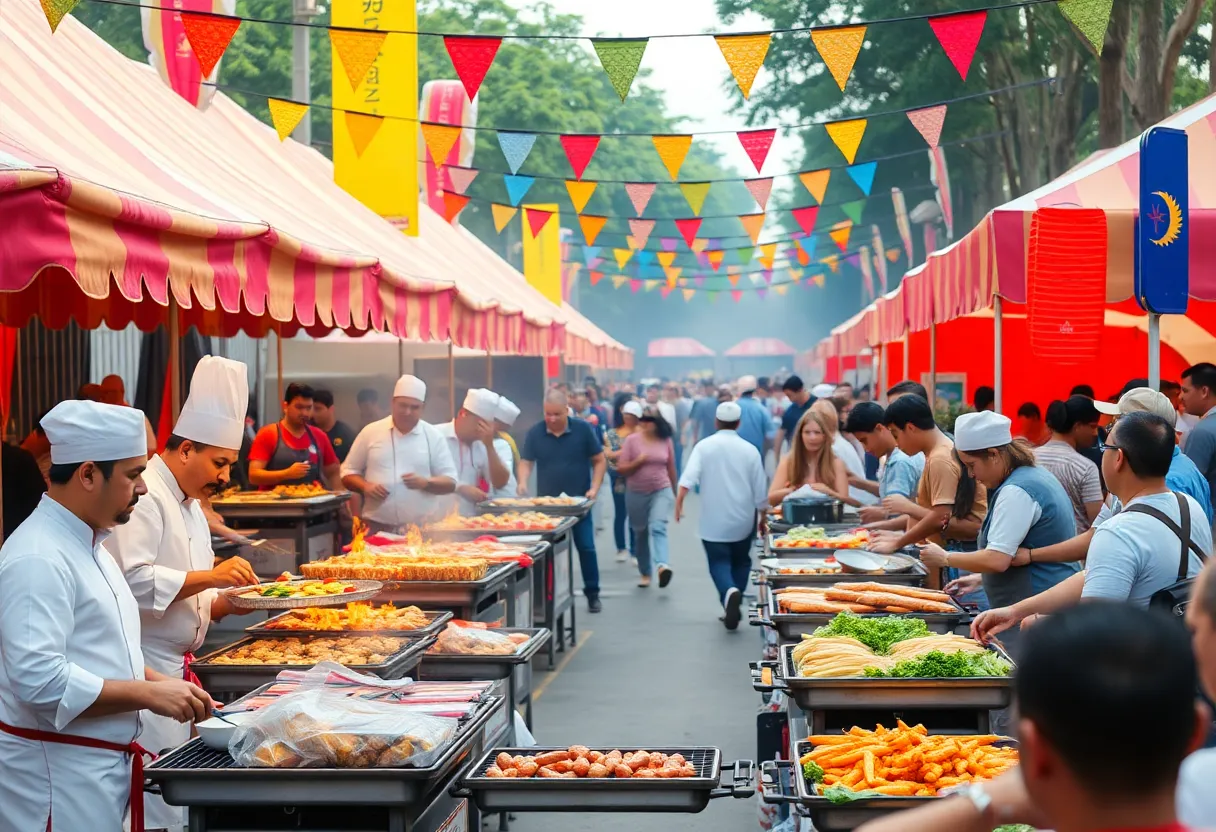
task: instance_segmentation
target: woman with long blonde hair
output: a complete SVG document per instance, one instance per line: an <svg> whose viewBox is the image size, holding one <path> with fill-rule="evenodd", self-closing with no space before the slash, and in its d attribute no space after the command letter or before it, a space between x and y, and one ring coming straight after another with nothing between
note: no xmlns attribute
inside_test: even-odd
<svg viewBox="0 0 1216 832"><path fill-rule="evenodd" d="M778 505L791 493L806 485L832 498L855 504L848 494L848 472L844 462L837 456L832 447L832 428L825 413L812 407L800 419L791 440L791 451L780 460L769 493L769 500L772 505Z"/></svg>

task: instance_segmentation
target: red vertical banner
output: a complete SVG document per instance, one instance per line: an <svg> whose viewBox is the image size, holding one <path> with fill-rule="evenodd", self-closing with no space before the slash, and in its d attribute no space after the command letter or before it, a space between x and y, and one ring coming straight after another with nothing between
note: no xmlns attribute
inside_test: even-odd
<svg viewBox="0 0 1216 832"><path fill-rule="evenodd" d="M1107 252L1107 225L1105 212L1100 209L1040 208L1032 214L1027 259L1027 297L1029 334L1032 356L1039 361L1062 365L1079 365L1095 360L1099 355L1104 322Z"/></svg>
<svg viewBox="0 0 1216 832"><path fill-rule="evenodd" d="M546 379L547 383L553 380L559 379L561 375L561 356L557 355L546 356L545 371Z"/></svg>
<svg viewBox="0 0 1216 832"><path fill-rule="evenodd" d="M19 330L14 327L0 327L0 410L3 414L4 420L4 431L6 434L11 413L12 391L12 384L15 368Z"/></svg>
<svg viewBox="0 0 1216 832"><path fill-rule="evenodd" d="M144 43L149 55L149 62L176 93L193 106L206 107L214 93L214 87L204 85L200 67L187 38L180 12L198 12L231 15L235 14L235 0L168 0L162 4L150 4L140 7ZM206 81L214 84L220 68L218 63Z"/></svg>
<svg viewBox="0 0 1216 832"><path fill-rule="evenodd" d="M456 126L475 126L477 119L477 100L470 102L462 83L457 80L434 80L424 85L419 103L420 119L425 122ZM425 193L428 206L441 215L445 214L443 192L454 190L453 183L447 165L468 166L472 163L475 138L474 130L462 130L461 135L439 166L435 165L428 148L422 161L422 167L425 178Z"/></svg>

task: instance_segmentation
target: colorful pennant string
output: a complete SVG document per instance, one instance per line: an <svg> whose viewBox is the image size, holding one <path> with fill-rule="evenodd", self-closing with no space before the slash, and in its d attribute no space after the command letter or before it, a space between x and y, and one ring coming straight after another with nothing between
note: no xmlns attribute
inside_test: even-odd
<svg viewBox="0 0 1216 832"><path fill-rule="evenodd" d="M839 260L838 255L832 254L820 259L820 262L828 266L833 273L837 273L839 268Z"/></svg>
<svg viewBox="0 0 1216 832"><path fill-rule="evenodd" d="M579 214L579 221L580 227L583 232L586 245L594 245L597 238L607 221L607 217L592 215L587 215Z"/></svg>
<svg viewBox="0 0 1216 832"><path fill-rule="evenodd" d="M544 228L553 216L555 212L544 210L525 207L524 212L526 219L533 238L538 237Z"/></svg>
<svg viewBox="0 0 1216 832"><path fill-rule="evenodd" d="M1101 52L1114 0L1059 0L1057 6L1066 19L1074 25L1097 54Z"/></svg>
<svg viewBox="0 0 1216 832"><path fill-rule="evenodd" d="M930 148L935 148L939 146L940 137L947 111L947 105L941 105L907 111L906 114L909 120L926 141Z"/></svg>
<svg viewBox="0 0 1216 832"><path fill-rule="evenodd" d="M614 249L613 253L619 269L623 269L633 255L633 249Z"/></svg>
<svg viewBox="0 0 1216 832"><path fill-rule="evenodd" d="M847 250L849 238L853 224L852 221L846 220L833 226L829 233L830 238L836 243L839 249L843 252Z"/></svg>
<svg viewBox="0 0 1216 832"><path fill-rule="evenodd" d="M762 172L762 168L776 133L776 129L762 129L764 130L741 131L736 134L744 150L755 167L757 173Z"/></svg>
<svg viewBox="0 0 1216 832"><path fill-rule="evenodd" d="M758 214L742 215L738 218L744 229L751 238L754 244L758 242L759 237L765 221L765 213Z"/></svg>
<svg viewBox="0 0 1216 832"><path fill-rule="evenodd" d="M831 169L820 169L799 174L799 179L812 197L819 203L823 202L827 187L830 179L831 173Z"/></svg>
<svg viewBox="0 0 1216 832"><path fill-rule="evenodd" d="M384 121L382 117L347 112L345 116L345 123L357 157L361 157L363 153L377 134Z"/></svg>
<svg viewBox="0 0 1216 832"><path fill-rule="evenodd" d="M840 204L841 211L855 224L860 224L862 213L866 204L866 200L862 199Z"/></svg>
<svg viewBox="0 0 1216 832"><path fill-rule="evenodd" d="M710 182L703 182L701 183L680 183L680 189L694 214L699 216L711 186Z"/></svg>
<svg viewBox="0 0 1216 832"><path fill-rule="evenodd" d="M41 0L41 5L50 26L52 33L55 33L63 18L69 14L72 9L76 6L79 0Z"/></svg>
<svg viewBox="0 0 1216 832"><path fill-rule="evenodd" d="M622 286L627 282L630 282L630 279L626 276L618 276L620 275L612 277L612 281L614 288L618 289Z"/></svg>
<svg viewBox="0 0 1216 832"><path fill-rule="evenodd" d="M595 191L598 185L597 181L565 180L565 185L576 212L581 214Z"/></svg>
<svg viewBox="0 0 1216 832"><path fill-rule="evenodd" d="M574 172L576 179L580 179L597 150L600 139L600 135L561 135L560 141L569 162Z"/></svg>
<svg viewBox="0 0 1216 832"><path fill-rule="evenodd" d="M745 99L749 97L751 89L757 74L765 59L771 40L771 34L754 34L750 35L717 35L715 39L737 84Z"/></svg>
<svg viewBox="0 0 1216 832"><path fill-rule="evenodd" d="M744 183L762 211L766 210L767 202L770 196L773 182L773 178L766 178L762 179L757 179L745 180Z"/></svg>
<svg viewBox="0 0 1216 832"><path fill-rule="evenodd" d="M479 170L470 168L448 167L447 172L452 184L453 190L462 195L466 192L468 188L478 175Z"/></svg>
<svg viewBox="0 0 1216 832"><path fill-rule="evenodd" d="M965 82L969 68L983 31L987 16L987 10L977 10L929 17L928 22L944 51Z"/></svg>
<svg viewBox="0 0 1216 832"><path fill-rule="evenodd" d="M188 41L201 70L204 80L209 77L241 24L240 18L200 13L181 12L180 17Z"/></svg>
<svg viewBox="0 0 1216 832"><path fill-rule="evenodd" d="M445 219L449 224L453 223L456 217L467 204L470 198L451 192L444 192L443 197Z"/></svg>
<svg viewBox="0 0 1216 832"><path fill-rule="evenodd" d="M512 174L516 174L532 150L536 140L536 134L505 131L497 131L497 137L500 148Z"/></svg>
<svg viewBox="0 0 1216 832"><path fill-rule="evenodd" d="M455 70L465 89L470 102L474 99L493 61L502 42L502 37L484 36L462 36L444 35L443 40Z"/></svg>
<svg viewBox="0 0 1216 832"><path fill-rule="evenodd" d="M713 271L717 272L725 257L725 251L720 249L707 252L707 261Z"/></svg>
<svg viewBox="0 0 1216 832"><path fill-rule="evenodd" d="M356 90L364 80L369 70L378 57L387 35L385 31L342 29L331 28L328 30L333 52L337 54L345 72L352 90ZM423 128L425 134L425 124Z"/></svg>
<svg viewBox="0 0 1216 832"><path fill-rule="evenodd" d="M268 98L267 103L272 123L281 142L287 139L295 129L308 111L308 106L294 102L272 98Z"/></svg>
<svg viewBox="0 0 1216 832"><path fill-rule="evenodd" d="M759 253L756 258L759 263L767 270L772 270L777 248L777 243L767 243L759 246Z"/></svg>
<svg viewBox="0 0 1216 832"><path fill-rule="evenodd" d="M671 251L661 251L656 253L659 264L664 267L669 267L673 265L676 257L676 253Z"/></svg>
<svg viewBox="0 0 1216 832"><path fill-rule="evenodd" d="M843 93L848 80L864 41L867 27L863 25L834 28L812 29L811 37L822 59Z"/></svg>
<svg viewBox="0 0 1216 832"><path fill-rule="evenodd" d="M511 205L518 206L526 194L534 183L534 178L529 176L517 175L504 175L503 180Z"/></svg>
<svg viewBox="0 0 1216 832"><path fill-rule="evenodd" d="M656 188L656 183L626 183L625 190L638 216L642 215Z"/></svg>
<svg viewBox="0 0 1216 832"><path fill-rule="evenodd" d="M495 227L497 233L501 233L518 211L516 207L494 203L491 206L491 210Z"/></svg>
<svg viewBox="0 0 1216 832"><path fill-rule="evenodd" d="M656 224L655 220L630 219L628 222L632 234L639 244L639 248L645 247L650 236Z"/></svg>
<svg viewBox="0 0 1216 832"><path fill-rule="evenodd" d="M692 247L702 222L701 218L693 218L689 219L679 219L675 220L675 224L688 245Z"/></svg>
<svg viewBox="0 0 1216 832"><path fill-rule="evenodd" d="M680 169L691 147L693 135L655 135L652 140L659 156L673 181L677 180Z"/></svg>
<svg viewBox="0 0 1216 832"><path fill-rule="evenodd" d="M877 162L870 162L849 166L845 170L866 196L870 195L872 188L877 166Z"/></svg>
<svg viewBox="0 0 1216 832"><path fill-rule="evenodd" d="M854 163L857 151L863 138L867 123L867 118L833 122L824 125L829 136L844 156L850 165Z"/></svg>
<svg viewBox="0 0 1216 832"><path fill-rule="evenodd" d="M808 206L795 209L791 212L795 220L804 233L811 233L815 224L819 210L819 206Z"/></svg>
<svg viewBox="0 0 1216 832"><path fill-rule="evenodd" d="M460 137L462 127L426 123L421 125L421 131L433 164L437 168L445 164L452 149Z"/></svg>
<svg viewBox="0 0 1216 832"><path fill-rule="evenodd" d="M599 271L589 271L590 284L593 286L597 285L604 277L604 273Z"/></svg>
<svg viewBox="0 0 1216 832"><path fill-rule="evenodd" d="M626 99L632 83L639 69L648 42L647 39L592 39L592 45L610 82L623 103Z"/></svg>

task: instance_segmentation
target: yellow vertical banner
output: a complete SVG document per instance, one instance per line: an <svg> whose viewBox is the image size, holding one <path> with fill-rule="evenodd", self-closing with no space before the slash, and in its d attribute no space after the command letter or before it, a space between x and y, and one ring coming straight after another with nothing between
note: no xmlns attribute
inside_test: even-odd
<svg viewBox="0 0 1216 832"><path fill-rule="evenodd" d="M542 227L538 235L534 236L530 224L526 221L522 223L522 233L524 274L527 281L553 303L560 306L562 302L562 293L559 206L555 204L531 204L522 206L531 210L551 212L555 215Z"/></svg>
<svg viewBox="0 0 1216 832"><path fill-rule="evenodd" d="M402 119L385 119L366 147L359 148L359 135L352 135L348 119L336 113L333 122L333 157L336 183L409 236L419 234L418 124ZM332 57L332 103L335 109L382 115L412 116L418 112L417 35L389 34L384 40L377 57L353 91L336 49ZM417 32L416 0L332 0L332 26L358 29Z"/></svg>

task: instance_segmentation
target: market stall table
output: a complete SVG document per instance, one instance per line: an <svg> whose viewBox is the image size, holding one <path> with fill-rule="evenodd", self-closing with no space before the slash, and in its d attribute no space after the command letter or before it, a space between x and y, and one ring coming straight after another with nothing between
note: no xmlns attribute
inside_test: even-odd
<svg viewBox="0 0 1216 832"><path fill-rule="evenodd" d="M331 556L341 550L340 536L342 527L340 513L351 496L346 491L296 499L278 498L266 491L266 499L259 499L255 496L212 500L211 506L223 519L226 525L247 535L255 535L292 554L253 550L249 555L251 565L260 577L273 578L284 572L297 572L301 564Z"/></svg>

